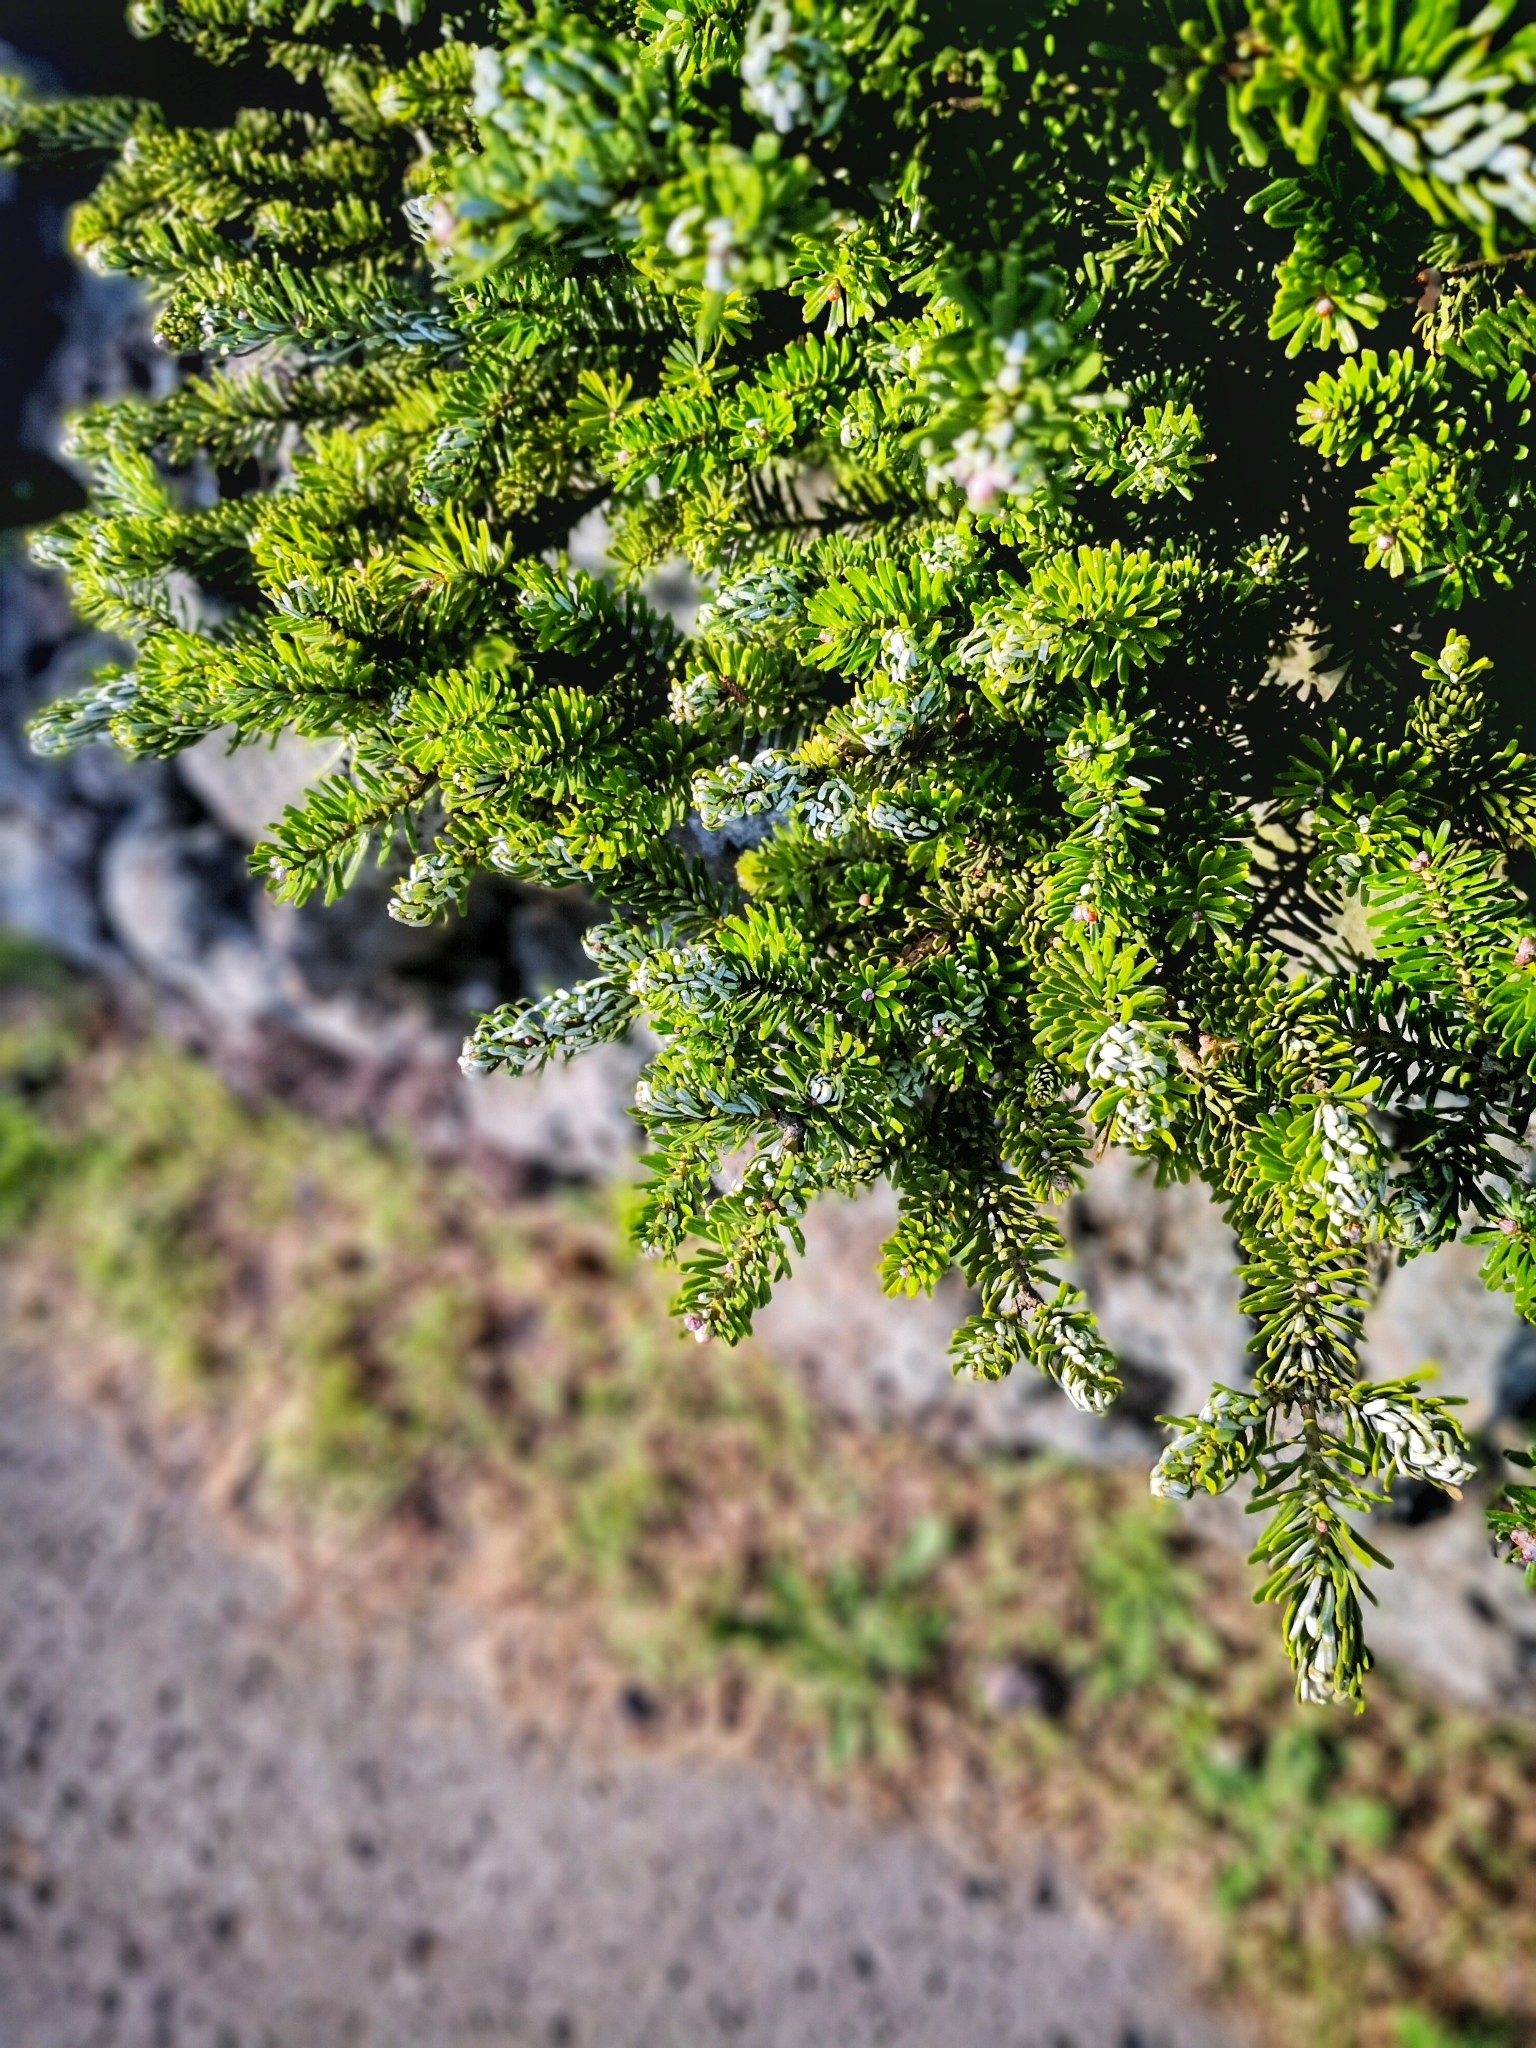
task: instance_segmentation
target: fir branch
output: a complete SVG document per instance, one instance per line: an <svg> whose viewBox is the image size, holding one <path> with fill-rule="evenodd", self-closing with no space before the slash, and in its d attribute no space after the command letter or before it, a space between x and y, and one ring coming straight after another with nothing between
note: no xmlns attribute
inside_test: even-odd
<svg viewBox="0 0 1536 2048"><path fill-rule="evenodd" d="M1152 1483L1172 1498L1249 1482L1270 1519L1256 1551L1304 1700L1359 1703L1370 1544L1357 1526L1395 1474L1459 1491L1471 1466L1450 1412L1410 1383L1362 1383L1360 1333L1379 1265L1465 1234L1486 1247L1485 1279L1536 1316L1536 1213L1522 1147L1536 1098L1536 929L1517 863L1536 838L1536 767L1514 723L1531 626L1534 32L1504 4L1222 0L1168 43L1146 9L1054 4L1004 15L901 0L534 11L301 0L154 0L153 17L220 62L254 47L325 90L326 114L252 108L219 132L172 128L141 106L0 96L0 150L112 157L75 230L88 259L146 280L164 347L194 358L168 397L114 399L74 425L92 502L37 541L88 615L133 640L133 660L38 720L35 743L170 752L213 730L329 736L341 762L256 852L257 870L289 899L343 887L369 852L407 851L391 912L412 924L452 913L481 870L598 889L615 913L590 936L595 974L478 1025L465 1064L525 1073L646 1024L660 1037L634 1103L650 1145L638 1232L648 1253L687 1259L680 1310L696 1337L736 1341L794 1261L810 1203L890 1177L901 1205L881 1271L895 1293L933 1288L956 1267L978 1291L952 1362L988 1380L1028 1364L1095 1411L1117 1385L1088 1303L1063 1279L1055 1206L1110 1141L1209 1186L1239 1238L1254 1374L1176 1425ZM705 599L685 631L640 593L682 559ZM1523 1558L1532 1489L1513 1486L1493 1528ZM602 574L569 566L594 531L607 533Z"/></svg>

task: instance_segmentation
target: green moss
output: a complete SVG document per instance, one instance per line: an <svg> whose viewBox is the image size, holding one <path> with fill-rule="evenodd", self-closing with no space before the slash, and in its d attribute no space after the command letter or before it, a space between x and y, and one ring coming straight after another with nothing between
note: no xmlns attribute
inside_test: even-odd
<svg viewBox="0 0 1536 2048"><path fill-rule="evenodd" d="M749 1588L712 1618L712 1634L723 1645L744 1645L789 1673L818 1699L826 1718L828 1755L833 1764L846 1764L865 1752L883 1756L901 1753L901 1738L891 1707L902 1691L935 1679L955 1622L949 1609L925 1591L951 1547L951 1532L942 1520L929 1514L914 1523L897 1553L882 1571L872 1573L845 1556L818 1572L788 1558L769 1561Z"/></svg>
<svg viewBox="0 0 1536 2048"><path fill-rule="evenodd" d="M81 1046L84 1017L83 993L56 959L25 937L0 926L0 1241L33 1218L53 1178L65 1164L66 1148L46 1105Z"/></svg>
<svg viewBox="0 0 1536 2048"><path fill-rule="evenodd" d="M1393 1808L1382 1798L1340 1791L1341 1761L1335 1746L1309 1726L1289 1725L1275 1730L1253 1757L1234 1757L1214 1747L1191 1758L1189 1785L1198 1806L1212 1818L1233 1846L1218 1876L1217 1894L1223 1905L1234 1909L1274 1886L1293 1896L1336 1873L1342 1853L1350 1849L1365 1851L1386 1847L1396 1830Z"/></svg>

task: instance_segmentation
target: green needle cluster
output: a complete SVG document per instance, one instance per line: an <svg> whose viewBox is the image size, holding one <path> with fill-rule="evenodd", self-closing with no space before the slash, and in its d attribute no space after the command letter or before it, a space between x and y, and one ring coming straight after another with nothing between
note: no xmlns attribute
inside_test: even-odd
<svg viewBox="0 0 1536 2048"><path fill-rule="evenodd" d="M256 870L286 899L342 889L368 855L399 860L398 917L441 917L485 870L594 892L591 978L477 1027L465 1064L523 1073L648 1023L661 1039L635 1099L650 1144L643 1244L685 1262L679 1312L699 1339L737 1340L791 1263L816 1196L890 1178L901 1200L883 1276L900 1293L962 1269L978 1301L954 1339L955 1368L993 1378L1028 1364L1094 1411L1114 1400L1115 1364L1062 1268L1058 1205L1105 1143L1210 1186L1242 1246L1252 1377L1177 1424L1153 1485L1170 1496L1248 1482L1270 1518L1257 1550L1305 1699L1359 1701L1365 1514L1398 1474L1455 1489L1472 1469L1448 1405L1414 1384L1362 1380L1361 1319L1386 1266L1465 1234L1487 1241L1489 1283L1536 1302L1536 1211L1524 1138L1536 1104L1536 930L1521 882L1536 829L1536 769L1519 732L1536 633L1529 433L1536 332L1536 21L1512 0L1205 0L892 0L463 0L141 0L139 25L185 37L215 62L259 50L298 84L220 132L175 129L135 102L0 102L0 147L13 161L61 151L104 165L73 232L85 260L141 279L184 374L172 395L88 410L71 430L92 501L39 538L87 618L130 641L134 658L38 722L44 750L107 734L131 752L167 754L218 728L252 743L285 728L342 741L341 763L255 852ZM707 595L687 634L646 601L647 578L682 557ZM572 528L600 512L612 573L571 566ZM1517 1489L1496 1526L1519 1557L1535 1542Z"/></svg>

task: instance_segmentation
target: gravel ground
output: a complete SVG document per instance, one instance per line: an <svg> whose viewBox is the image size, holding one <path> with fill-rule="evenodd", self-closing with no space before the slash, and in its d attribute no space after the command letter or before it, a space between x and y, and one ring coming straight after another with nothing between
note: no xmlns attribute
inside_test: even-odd
<svg viewBox="0 0 1536 2048"><path fill-rule="evenodd" d="M643 1760L603 1772L518 1735L458 1655L443 1618L418 1615L386 1630L298 1614L279 1579L261 1562L234 1552L201 1510L123 1450L100 1418L67 1404L38 1366L0 1365L0 2048L458 2048L485 2042L611 2048L815 2048L883 2042L960 2048L1213 2048L1230 2036L1191 2005L1160 1934L1105 1924L1058 1879L981 1877L914 1832L875 1829L754 1773Z"/></svg>

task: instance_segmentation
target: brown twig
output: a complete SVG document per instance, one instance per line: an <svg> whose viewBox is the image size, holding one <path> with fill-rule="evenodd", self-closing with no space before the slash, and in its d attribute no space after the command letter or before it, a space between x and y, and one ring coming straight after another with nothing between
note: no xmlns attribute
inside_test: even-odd
<svg viewBox="0 0 1536 2048"><path fill-rule="evenodd" d="M1457 277L1536 260L1536 245L1519 250L1469 261L1465 263L1444 268L1440 273L1443 278Z"/></svg>

